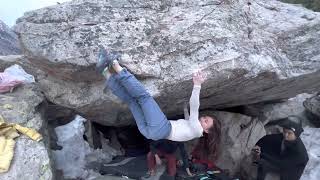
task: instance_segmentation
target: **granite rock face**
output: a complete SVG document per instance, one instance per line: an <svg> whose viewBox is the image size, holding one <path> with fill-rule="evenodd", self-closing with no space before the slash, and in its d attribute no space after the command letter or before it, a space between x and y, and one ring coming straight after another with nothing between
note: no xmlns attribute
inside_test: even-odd
<svg viewBox="0 0 320 180"><path fill-rule="evenodd" d="M5 23L0 20L0 55L12 55L21 54L21 51L19 46L18 39L17 35L13 32L13 30L8 27Z"/></svg>
<svg viewBox="0 0 320 180"><path fill-rule="evenodd" d="M256 117L266 125L267 124L272 121L275 121L292 115L300 117L300 118L304 127L305 126L307 125L312 126L311 119L310 119L307 111L309 111L305 106L306 102L311 101L309 100L313 98L316 97L312 94L303 93L296 96L287 100L284 100L279 102L265 103L261 103L250 105L245 106L244 109L244 114L251 116ZM313 107L317 107L316 105Z"/></svg>
<svg viewBox="0 0 320 180"><path fill-rule="evenodd" d="M319 127L320 127L320 95L319 93L311 97L306 99L303 103L303 104L306 109L307 114L309 118L310 118L313 123Z"/></svg>
<svg viewBox="0 0 320 180"><path fill-rule="evenodd" d="M201 108L222 108L288 98L304 92L312 92L320 88L320 52L318 45L320 38L320 14L301 7L270 0L247 1L241 0L198 0L194 1L176 0L166 0L162 1L142 0L125 1L115 0L106 1L100 0L77 0L29 12L19 19L14 29L19 36L25 54L35 67L39 68L48 75L38 79L40 85L48 99L55 104L74 109L86 118L107 125L120 125L132 123L128 110L109 92L103 94L103 78L94 69L99 44L122 53L122 63L141 80L148 90L155 98L168 116L175 115L179 112L184 102L188 101L192 87L191 74L197 69L201 69L208 74L208 80L204 83L201 94Z"/></svg>
<svg viewBox="0 0 320 180"><path fill-rule="evenodd" d="M251 149L255 146L256 142L266 134L264 127L262 122L248 116L243 115L235 113L224 112L220 111L221 112L215 112L215 116L219 119L222 125L222 129L221 130L222 134L221 139L221 145L219 157L216 163L220 168L229 170L232 175L237 175L241 174L248 179L248 175L255 171L252 168L251 153Z"/></svg>
<svg viewBox="0 0 320 180"><path fill-rule="evenodd" d="M44 179L49 180L53 179L53 173L50 162L48 150L43 140L39 142L34 141L31 139L23 135L21 135L15 139L16 143L15 147L13 160L12 160L9 171L0 175L0 179L6 180L17 179L21 179L22 177L27 180L36 179ZM33 128L39 131L43 126L45 122L37 108L41 105L40 104L44 99L44 98L39 89L35 84L30 84L24 85L18 87L11 93L0 94L0 113L7 123L18 123L24 126L28 127Z"/></svg>

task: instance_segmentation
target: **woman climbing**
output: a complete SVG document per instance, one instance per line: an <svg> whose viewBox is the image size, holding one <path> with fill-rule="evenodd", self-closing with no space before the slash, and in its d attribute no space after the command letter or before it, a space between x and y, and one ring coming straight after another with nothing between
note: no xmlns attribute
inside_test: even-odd
<svg viewBox="0 0 320 180"><path fill-rule="evenodd" d="M209 116L203 116L199 118L199 97L201 85L205 80L205 74L200 71L193 74L193 84L194 84L190 101L190 115L189 120L182 119L174 120L168 120L156 102L139 81L133 75L120 65L118 61L121 56L113 52L107 52L105 48L101 47L99 51L97 67L97 70L105 76L107 80L107 85L114 95L115 95L128 105L135 120L139 130L146 138L154 140L167 139L174 141L186 141L203 136L203 132L210 134L213 134L214 128L214 119Z"/></svg>

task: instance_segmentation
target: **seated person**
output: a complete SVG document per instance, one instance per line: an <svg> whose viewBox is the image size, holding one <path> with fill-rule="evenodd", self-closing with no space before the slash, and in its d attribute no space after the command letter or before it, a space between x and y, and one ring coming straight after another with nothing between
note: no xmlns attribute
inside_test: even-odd
<svg viewBox="0 0 320 180"><path fill-rule="evenodd" d="M279 175L281 180L299 180L308 161L308 155L305 147L299 136L303 131L300 119L296 116L290 116L287 118L279 120L279 124L283 129L283 134L278 134L266 135L258 141L252 151L257 161L258 165L258 173L257 180L264 180L267 173L271 172L275 173Z"/></svg>
<svg viewBox="0 0 320 180"><path fill-rule="evenodd" d="M150 176L151 176L155 175L156 169L156 164L161 164L161 159L159 158L163 157L166 158L167 162L167 166L168 174L173 177L175 177L177 170L177 161L175 153L177 149L179 149L181 154L181 156L183 163L183 167L186 171L189 176L192 176L191 172L190 172L188 160L188 156L183 143L181 142L177 142L164 139L163 140L153 141L150 144L150 151L147 156L148 166L149 172L148 172Z"/></svg>

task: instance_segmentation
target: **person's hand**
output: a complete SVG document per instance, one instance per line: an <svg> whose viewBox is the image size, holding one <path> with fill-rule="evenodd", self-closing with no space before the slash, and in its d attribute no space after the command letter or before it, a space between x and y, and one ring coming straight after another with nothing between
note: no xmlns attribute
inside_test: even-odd
<svg viewBox="0 0 320 180"><path fill-rule="evenodd" d="M194 73L193 74L193 81L194 85L200 85L204 82L206 78L206 74L200 70Z"/></svg>
<svg viewBox="0 0 320 180"><path fill-rule="evenodd" d="M253 146L252 153L253 154L252 159L253 163L255 163L259 162L260 159L261 149L260 147L256 145L254 148Z"/></svg>
<svg viewBox="0 0 320 180"><path fill-rule="evenodd" d="M260 156L261 152L261 148L260 147L256 145L256 146L253 147L252 151L254 155L259 156Z"/></svg>
<svg viewBox="0 0 320 180"><path fill-rule="evenodd" d="M195 174L191 173L189 168L186 168L186 171L189 176L195 176L193 175Z"/></svg>
<svg viewBox="0 0 320 180"><path fill-rule="evenodd" d="M155 154L155 158L156 162L157 165L161 165L162 163L161 158L157 155L159 154Z"/></svg>

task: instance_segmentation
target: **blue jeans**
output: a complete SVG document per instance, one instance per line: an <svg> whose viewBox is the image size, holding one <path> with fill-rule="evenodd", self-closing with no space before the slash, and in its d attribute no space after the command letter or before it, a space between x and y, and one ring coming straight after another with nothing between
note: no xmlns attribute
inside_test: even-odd
<svg viewBox="0 0 320 180"><path fill-rule="evenodd" d="M141 83L129 72L124 68L120 73L114 74L109 78L107 82L107 86L111 89L112 93L128 105L135 120L139 130L147 139L157 140L162 139L166 139L169 135L171 131L171 124L166 117L156 102L153 98L145 89Z"/></svg>

